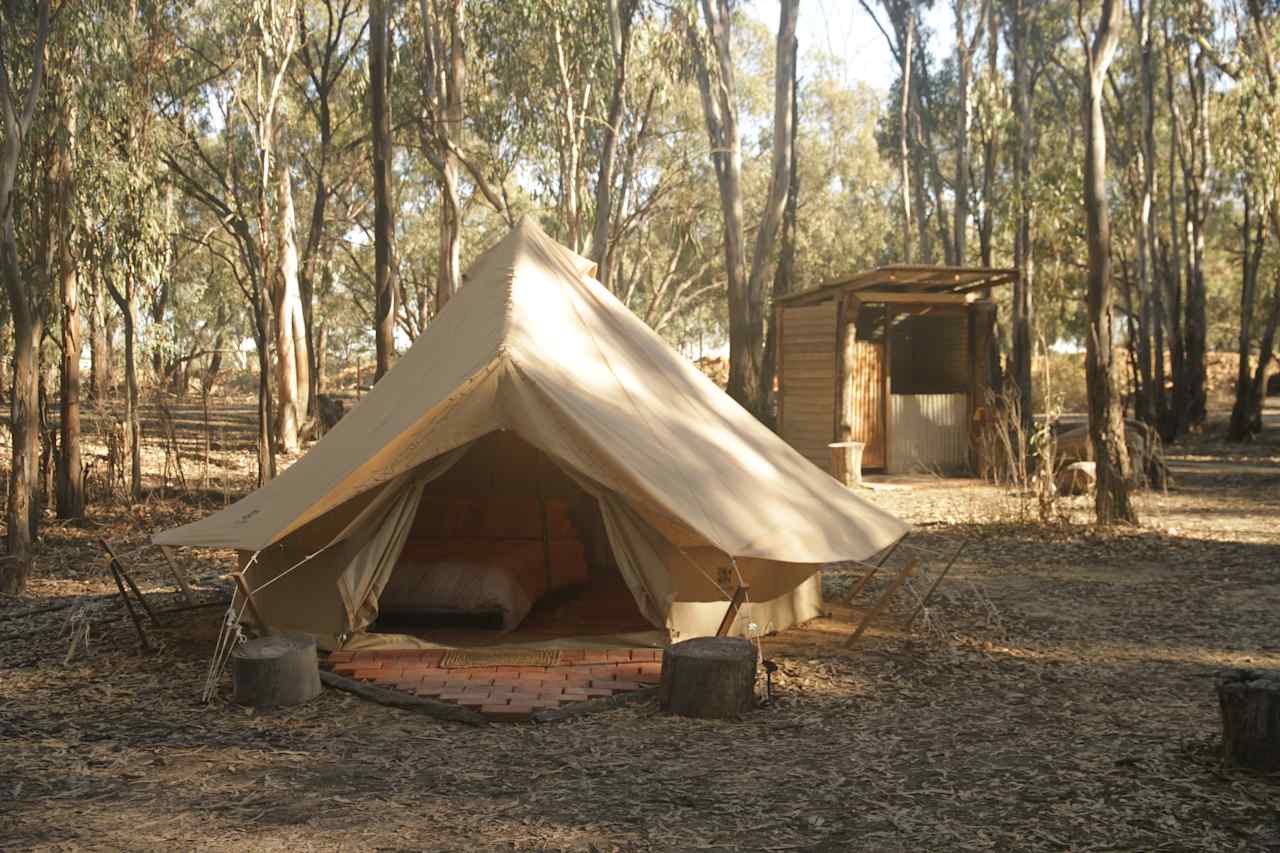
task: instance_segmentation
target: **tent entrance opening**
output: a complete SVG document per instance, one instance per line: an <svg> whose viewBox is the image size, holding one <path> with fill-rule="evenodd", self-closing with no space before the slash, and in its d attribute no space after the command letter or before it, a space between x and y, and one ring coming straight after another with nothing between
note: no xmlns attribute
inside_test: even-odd
<svg viewBox="0 0 1280 853"><path fill-rule="evenodd" d="M652 630L618 571L598 504L548 456L505 430L479 438L449 471L426 486L408 538L379 600L379 616L370 631L409 634L434 642L463 644L553 638Z"/></svg>

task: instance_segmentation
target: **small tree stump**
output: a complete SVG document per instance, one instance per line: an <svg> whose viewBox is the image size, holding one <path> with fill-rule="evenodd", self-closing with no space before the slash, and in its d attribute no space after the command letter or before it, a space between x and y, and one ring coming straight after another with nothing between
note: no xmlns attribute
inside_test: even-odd
<svg viewBox="0 0 1280 853"><path fill-rule="evenodd" d="M234 650L231 656L233 696L236 703L262 708L296 705L311 700L320 694L321 688L315 640L297 635L273 635L246 641Z"/></svg>
<svg viewBox="0 0 1280 853"><path fill-rule="evenodd" d="M1223 725L1223 743L1224 759L1229 765L1271 772L1280 770L1280 670L1230 669L1218 672L1216 683Z"/></svg>
<svg viewBox="0 0 1280 853"><path fill-rule="evenodd" d="M864 442L847 441L827 444L831 452L831 475L846 487L862 486L862 458L865 446Z"/></svg>
<svg viewBox="0 0 1280 853"><path fill-rule="evenodd" d="M664 651L658 701L664 711L683 716L714 719L732 719L748 711L754 706L754 686L756 675L756 652L750 641L743 638L704 637L687 640L669 647Z"/></svg>

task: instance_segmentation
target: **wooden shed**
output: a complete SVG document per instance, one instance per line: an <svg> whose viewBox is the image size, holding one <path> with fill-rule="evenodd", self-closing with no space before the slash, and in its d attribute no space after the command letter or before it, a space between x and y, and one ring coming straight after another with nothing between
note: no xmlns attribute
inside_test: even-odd
<svg viewBox="0 0 1280 853"><path fill-rule="evenodd" d="M1015 281L1017 270L894 265L852 275L774 300L774 319L779 330L778 381L778 430L786 441L821 468L832 471L831 442L864 442L862 468L893 473L919 472L958 473L975 467L973 438L976 409L983 405L995 371L992 360L996 307L989 297L990 288Z"/></svg>

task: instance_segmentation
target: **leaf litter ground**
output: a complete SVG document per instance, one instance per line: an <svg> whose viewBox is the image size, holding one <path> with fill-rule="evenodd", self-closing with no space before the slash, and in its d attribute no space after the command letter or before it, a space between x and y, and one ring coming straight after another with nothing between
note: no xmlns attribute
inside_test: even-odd
<svg viewBox="0 0 1280 853"><path fill-rule="evenodd" d="M868 492L868 498L916 524L912 542L938 551L969 543L923 619L908 631L889 618L851 650L842 646L856 612L839 604L856 577L845 570L825 574L832 616L763 641L765 655L779 662L774 703L733 724L668 718L650 702L559 724L463 727L372 704L332 690L301 708L261 714L230 704L227 683L209 706L197 702L221 609L176 614L152 636L161 651L142 655L94 543L100 534L136 548L149 531L198 516L223 502L150 498L139 508L99 512L93 525L48 527L37 575L21 600L0 599L0 846L5 849L504 850L1280 850L1280 779L1222 769L1212 675L1221 666L1280 666L1280 444L1271 440L1233 448L1208 439L1174 450L1175 486L1141 499L1141 528L1100 532L1086 525L1087 498L1071 499L1065 522L1047 527L1022 522L1028 506L1006 490L970 482L926 481ZM225 596L230 555L203 555L188 563L202 600ZM158 554L137 556L144 589L170 590ZM876 580L858 598L863 606L884 588ZM177 594L161 591L155 600L177 607Z"/></svg>

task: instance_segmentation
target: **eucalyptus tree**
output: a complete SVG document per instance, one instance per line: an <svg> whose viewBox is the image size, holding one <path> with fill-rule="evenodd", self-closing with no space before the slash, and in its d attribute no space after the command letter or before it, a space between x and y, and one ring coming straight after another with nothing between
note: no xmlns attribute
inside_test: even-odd
<svg viewBox="0 0 1280 853"><path fill-rule="evenodd" d="M724 248L729 307L730 372L727 390L730 396L758 417L764 415L760 389L764 341L763 284L771 264L790 182L790 119L795 69L793 48L798 7L798 0L781 0L774 88L772 171L765 205L757 231L750 268L746 266L741 152L738 123L738 98L732 46L732 12L728 0L701 0L706 37L690 22L690 39L694 48L695 66L724 221Z"/></svg>
<svg viewBox="0 0 1280 853"><path fill-rule="evenodd" d="M917 78L924 50L920 43L919 15L931 5L920 0L880 0L890 27L885 27L867 0L858 1L884 37L890 51L898 65L899 73L896 89L896 121L895 134L900 185L899 192L901 230L900 263L910 263L929 254L922 186L922 176L913 171L913 119L918 119L912 107L920 102L916 88L921 84ZM913 229L916 225L920 228L921 240L919 246L913 246ZM913 187L916 188L916 206L913 211Z"/></svg>
<svg viewBox="0 0 1280 853"><path fill-rule="evenodd" d="M368 24L369 36L368 58L369 68L370 138L374 202L375 300L374 332L376 352L375 382L390 369L394 351L395 306L396 290L394 256L395 248L395 213L392 206L393 190L392 184L393 150L389 93L391 82L389 63L390 22L386 0L370 0Z"/></svg>
<svg viewBox="0 0 1280 853"><path fill-rule="evenodd" d="M365 173L364 110L359 88L352 79L359 67L356 58L367 24L362 22L355 0L324 0L320 3L305 2L298 5L299 41L293 86L294 99L302 106L293 122L292 151L300 164L311 194L311 205L298 278L308 360L307 417L314 417L316 401L323 388L323 354L326 346L327 326L316 322L316 315L323 312L322 302L333 289L336 236L331 203L335 195L343 196L352 183L360 180Z"/></svg>
<svg viewBox="0 0 1280 853"><path fill-rule="evenodd" d="M604 139L600 156L594 196L594 212L595 218L588 255L599 266L599 278L606 283L610 280L609 249L610 234L613 215L615 172L624 115L627 109L627 93L632 54L632 37L641 0L606 0L606 11L609 28L612 81L609 105L603 128Z"/></svg>
<svg viewBox="0 0 1280 853"><path fill-rule="evenodd" d="M420 68L422 99L421 119L419 123L423 152L437 172L440 210L437 255L437 273L434 285L434 311L438 312L461 285L462 214L460 151L465 147L465 102L467 91L467 73L465 0L420 0L418 9L422 62Z"/></svg>
<svg viewBox="0 0 1280 853"><path fill-rule="evenodd" d="M56 186L54 228L58 259L58 285L61 316L60 412L56 496L56 512L61 519L79 518L84 515L85 505L80 416L81 388L80 365L83 348L81 328L79 265L74 239L77 229L73 171L77 146L78 112L75 98L66 79L60 81L57 103L58 124L52 173Z"/></svg>
<svg viewBox="0 0 1280 853"><path fill-rule="evenodd" d="M12 454L7 515L7 559L0 564L0 591L15 595L22 591L31 567L36 507L35 498L38 439L38 378L37 351L43 329L44 300L39 283L23 275L15 232L15 206L19 203L16 182L24 145L32 128L45 80L45 57L50 26L49 0L39 0L32 6L7 4L0 8L0 102L5 132L0 151L0 270L12 317L14 352L10 424Z"/></svg>
<svg viewBox="0 0 1280 853"><path fill-rule="evenodd" d="M258 366L258 482L263 483L275 476L276 432L275 406L271 390L271 368L273 287L284 252L276 252L279 178L275 175L279 122L290 65L298 46L297 0L258 0L247 13L218 16L215 9L205 9L204 27L181 30L185 48L172 80L168 115L182 141L165 153L165 162L182 190L211 211L223 232L217 247L237 264L237 283L250 307Z"/></svg>
<svg viewBox="0 0 1280 853"><path fill-rule="evenodd" d="M1280 323L1280 266L1273 263L1275 280L1259 339L1257 364L1251 368L1251 349L1255 330L1253 323L1267 230L1273 246L1280 245L1280 148L1275 141L1280 122L1280 9L1259 0L1222 3L1223 26L1202 28L1197 35L1198 47L1233 84L1229 99L1234 107L1230 127L1238 132L1224 134L1224 157L1238 176L1243 204L1241 267L1236 390L1228 430L1229 439L1241 440L1261 431L1265 379ZM1225 46L1214 43L1213 32L1224 32Z"/></svg>
<svg viewBox="0 0 1280 853"><path fill-rule="evenodd" d="M973 124L973 107L972 84L974 59L987 31L986 25L992 0L983 0L975 13L971 14L971 0L952 0L955 25L955 60L957 83L957 101L954 143L955 163L953 186L954 202L953 234L951 240L953 248L952 263L959 266L966 265L966 242L971 207L969 178L972 167L970 155L970 140Z"/></svg>
<svg viewBox="0 0 1280 853"><path fill-rule="evenodd" d="M1183 383L1186 389L1183 404L1176 413L1181 432L1202 425L1206 416L1207 396L1206 229L1212 203L1212 192L1209 182L1213 169L1210 120L1213 82L1208 54L1203 47L1186 40L1183 45L1183 61L1190 103L1181 123L1186 133L1178 152L1185 190L1185 219L1188 235L1186 295L1184 324L1185 356ZM1178 109L1176 98L1172 103Z"/></svg>
<svg viewBox="0 0 1280 853"><path fill-rule="evenodd" d="M1120 0L1101 0L1101 10L1091 36L1086 30L1084 0L1077 0L1077 21L1085 53L1085 67L1081 89L1086 149L1084 163L1084 207L1088 237L1088 332L1086 338L1086 365L1090 436L1097 468L1095 511L1098 523L1137 522L1136 511L1130 499L1131 475L1120 402L1115 385L1112 310L1113 295L1110 222L1106 183L1107 157L1103 105L1107 72L1118 46L1121 17Z"/></svg>

